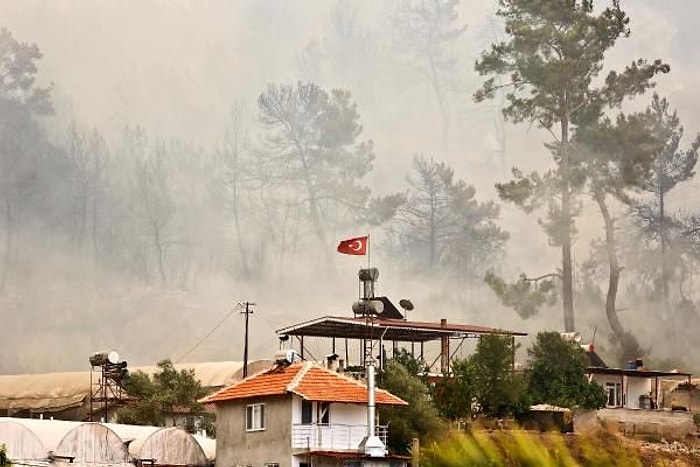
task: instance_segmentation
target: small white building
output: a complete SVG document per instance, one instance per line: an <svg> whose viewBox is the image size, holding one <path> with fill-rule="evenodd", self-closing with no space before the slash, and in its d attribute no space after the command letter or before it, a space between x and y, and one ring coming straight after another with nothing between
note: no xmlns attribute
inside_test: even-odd
<svg viewBox="0 0 700 467"><path fill-rule="evenodd" d="M600 357L596 354L591 346L585 346L590 362L598 362L594 365L588 366L586 371L590 379L604 388L608 397L605 408L650 409L656 409L661 406L662 390L660 383L660 378L670 378L690 381L692 374L675 371L670 372L651 370L643 366L642 360L631 361L628 368L611 368L606 366Z"/></svg>
<svg viewBox="0 0 700 467"><path fill-rule="evenodd" d="M370 456L362 445L372 430L386 444L387 426L369 427L367 384L310 362L291 363L278 363L270 369L252 376L204 398L201 402L215 405L217 434L216 455L217 464L227 466L310 467L345 465L399 466L406 465L406 457L392 456L385 451L379 456ZM405 401L383 390L378 389L374 391L376 404L407 405Z"/></svg>

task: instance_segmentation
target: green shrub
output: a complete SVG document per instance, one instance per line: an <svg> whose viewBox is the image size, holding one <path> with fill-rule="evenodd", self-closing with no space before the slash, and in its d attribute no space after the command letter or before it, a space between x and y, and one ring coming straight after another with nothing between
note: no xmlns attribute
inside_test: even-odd
<svg viewBox="0 0 700 467"><path fill-rule="evenodd" d="M6 446L3 443L1 446L0 444L0 466L8 466L12 464L7 456Z"/></svg>

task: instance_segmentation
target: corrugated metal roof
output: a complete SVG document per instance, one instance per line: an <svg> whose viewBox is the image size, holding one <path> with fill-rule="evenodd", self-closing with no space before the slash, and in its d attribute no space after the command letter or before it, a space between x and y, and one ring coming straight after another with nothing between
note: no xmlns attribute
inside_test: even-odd
<svg viewBox="0 0 700 467"><path fill-rule="evenodd" d="M325 316L280 329L275 332L282 335L329 337L343 337L359 339L372 338L378 339L381 335L385 341L414 342L423 342L437 340L443 337L459 338L464 337L476 337L483 334L496 334L514 336L526 336L527 333L474 325L430 322L411 321L399 319L382 319L374 317L358 318Z"/></svg>
<svg viewBox="0 0 700 467"><path fill-rule="evenodd" d="M257 374L204 398L201 402L208 403L214 403L245 399L264 396L280 396L294 393L306 399L318 401L366 404L368 400L366 385L362 382L346 377L310 362L301 362L283 366L277 367L262 373ZM399 405L408 405L405 401L384 390L377 389L375 397L376 404Z"/></svg>

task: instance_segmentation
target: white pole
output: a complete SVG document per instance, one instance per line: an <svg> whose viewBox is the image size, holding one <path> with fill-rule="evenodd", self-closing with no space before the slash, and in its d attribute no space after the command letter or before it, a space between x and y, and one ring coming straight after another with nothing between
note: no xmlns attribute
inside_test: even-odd
<svg viewBox="0 0 700 467"><path fill-rule="evenodd" d="M367 363L367 376L368 380L367 384L368 388L368 409L367 413L368 421L368 436L370 437L375 436L375 370L373 361L369 360Z"/></svg>

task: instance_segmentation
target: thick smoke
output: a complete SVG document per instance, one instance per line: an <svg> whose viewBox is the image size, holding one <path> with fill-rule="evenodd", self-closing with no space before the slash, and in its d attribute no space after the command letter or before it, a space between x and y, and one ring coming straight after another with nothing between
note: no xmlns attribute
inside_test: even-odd
<svg viewBox="0 0 700 467"><path fill-rule="evenodd" d="M251 357L268 359L277 348L274 329L323 315L350 315L350 303L357 298L356 273L366 259L340 256L333 251L335 240L372 231L372 263L381 269L380 291L396 300L409 296L416 305L412 319L466 322L532 332L562 328L560 306L546 308L528 321L501 305L481 281L460 281L441 272L406 268L412 252L398 251L388 230L345 219L328 228L326 254L293 209L282 210L292 191L275 180L255 178L253 169L236 171L235 163L248 163L265 150L266 131L256 101L269 85L314 82L327 92L338 87L350 91L362 130L356 141L372 140L375 159L361 182L375 197L408 191L413 155L425 155L454 169L454 178L474 187L478 202L499 201L493 184L509 179L511 166L527 171L548 168L552 158L543 145L551 136L538 128L502 122L499 99L476 105L471 98L481 81L472 67L481 50L503 36L494 1L464 1L458 8L455 39L436 53L442 64L434 76L419 39L419 24L407 18L400 1L176 1L0 0L1 23L21 42L36 43L44 56L38 63L37 85L50 87L55 114L37 118L58 155L71 162L72 127L92 153L105 153L98 178L95 166L82 166L93 177L89 201L99 201L99 242L91 247L89 228L76 235L79 193L66 179L77 173L64 167L46 175L45 190L25 202L36 208L24 218L14 244L9 278L0 296L4 339L0 373L85 369L90 352L115 347L133 364L150 364L164 357L193 361L242 359L242 318L235 304L247 300L257 302L251 322ZM619 68L639 57L660 58L671 64L671 74L659 77L656 91L676 109L686 131L685 147L700 128L700 101L695 97L700 67L694 59L698 31L688 12L696 5L689 0L664 3L646 0L622 5L631 18L631 34L606 56L606 65ZM526 270L535 276L558 268L559 250L550 246L534 215L501 203L498 225L511 235L497 268L509 279ZM654 334L655 310L634 295L621 293L622 320L656 359L688 360L685 343ZM595 336L605 350L610 333L600 302L582 300L577 309L577 324L586 339ZM591 256L591 241L604 235L599 214L587 205L578 223L574 260L581 265ZM669 197L669 210L692 213L697 180L681 184ZM263 187L277 196L269 212L251 208ZM629 105L629 110L644 109L652 98L649 93ZM89 138L95 131L102 139L102 146ZM165 264L159 264L157 249L163 250ZM232 194L237 182L246 187ZM341 219L339 211L325 214Z"/></svg>

